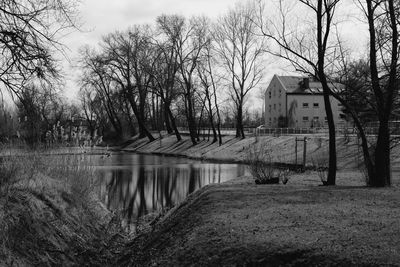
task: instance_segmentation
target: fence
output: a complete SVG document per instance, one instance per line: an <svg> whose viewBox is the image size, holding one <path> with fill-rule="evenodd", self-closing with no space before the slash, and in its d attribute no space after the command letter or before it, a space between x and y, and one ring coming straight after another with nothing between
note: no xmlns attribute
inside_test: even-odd
<svg viewBox="0 0 400 267"><path fill-rule="evenodd" d="M259 136L264 135L271 135L275 136L288 135L302 135L306 134L319 135L329 135L329 129L325 127L303 128L255 128L245 127L244 130L245 134L255 135ZM354 127L336 127L335 130L337 136L358 135L358 130ZM366 135L373 136L378 135L379 127L364 127L364 131ZM236 135L236 128L221 128L221 135ZM390 132L392 136L400 136L400 127L390 127ZM211 128L201 128L199 132L202 135L212 134ZM178 130L182 133L189 133L189 129L184 127L178 127Z"/></svg>
<svg viewBox="0 0 400 267"><path fill-rule="evenodd" d="M303 134L324 135L329 135L329 128L260 128L262 129L253 128L252 134L253 133L256 135L290 135ZM354 127L336 127L335 130L337 136L358 135L358 130ZM370 136L374 136L378 135L379 129L378 127L364 127L364 131L366 135ZM400 127L390 127L390 132L392 136L400 136Z"/></svg>

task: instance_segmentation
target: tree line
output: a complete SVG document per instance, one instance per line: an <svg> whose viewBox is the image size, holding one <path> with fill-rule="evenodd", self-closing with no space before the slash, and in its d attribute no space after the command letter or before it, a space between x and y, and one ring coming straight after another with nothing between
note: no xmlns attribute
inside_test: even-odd
<svg viewBox="0 0 400 267"><path fill-rule="evenodd" d="M129 135L136 134L136 127L140 138L146 137L152 142L155 138L150 130L165 129L168 133L176 136L177 142L182 139L178 126L186 126L189 130L190 139L194 145L198 142L200 129L205 126L211 127L212 141L222 143L221 131L223 102L227 103L233 111L235 119L236 137L245 138L244 125L245 102L250 91L257 87L262 80L264 67L262 61L266 51L265 39L256 34L256 24L252 19L255 15L255 9L248 5L239 4L215 22L206 17L193 17L189 19L178 15L162 15L156 18L155 25L136 25L125 30L113 32L103 37L98 48L85 47L80 50L80 66L82 70L80 95L86 114L96 114L97 119L106 114L106 120L110 122L117 136L121 137L127 128ZM224 94L229 94L228 102Z"/></svg>

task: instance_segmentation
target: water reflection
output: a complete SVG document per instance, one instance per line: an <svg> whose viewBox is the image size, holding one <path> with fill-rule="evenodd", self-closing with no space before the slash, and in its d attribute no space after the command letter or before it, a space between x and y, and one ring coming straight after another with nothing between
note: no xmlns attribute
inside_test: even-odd
<svg viewBox="0 0 400 267"><path fill-rule="evenodd" d="M244 175L245 169L244 165L234 164L221 164L204 162L179 158L131 154L118 154L113 156L110 160L103 162L101 170L101 181L100 194L102 199L109 209L114 210L123 210L126 217L129 221L133 221L141 216L150 212L173 206L183 201L187 195L204 186L211 183L220 183L236 177Z"/></svg>

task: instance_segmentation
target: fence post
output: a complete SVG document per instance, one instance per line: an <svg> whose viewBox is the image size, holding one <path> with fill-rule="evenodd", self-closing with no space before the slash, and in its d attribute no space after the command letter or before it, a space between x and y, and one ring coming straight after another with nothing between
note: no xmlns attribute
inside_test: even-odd
<svg viewBox="0 0 400 267"><path fill-rule="evenodd" d="M295 163L297 166L297 136L295 139Z"/></svg>
<svg viewBox="0 0 400 267"><path fill-rule="evenodd" d="M307 142L307 137L304 137L303 146L303 169L305 169L306 163L306 158Z"/></svg>

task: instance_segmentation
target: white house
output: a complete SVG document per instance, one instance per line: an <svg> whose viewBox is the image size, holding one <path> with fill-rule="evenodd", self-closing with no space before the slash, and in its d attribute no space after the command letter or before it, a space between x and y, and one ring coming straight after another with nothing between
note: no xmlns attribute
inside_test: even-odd
<svg viewBox="0 0 400 267"><path fill-rule="evenodd" d="M282 76L274 75L270 83L265 92L265 125L270 128L281 127L323 127L327 126L327 121L322 91L322 86L320 82L314 81L310 78L306 77L292 76ZM341 124L345 122L341 104L331 96L330 98L335 124ZM331 83L331 90L339 91L343 89L345 85L338 83Z"/></svg>

